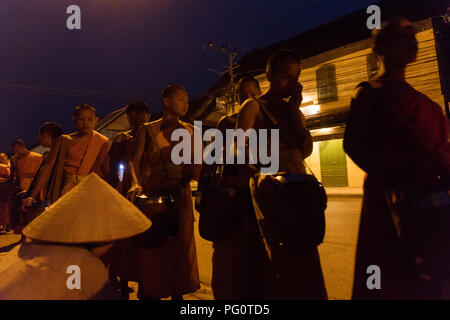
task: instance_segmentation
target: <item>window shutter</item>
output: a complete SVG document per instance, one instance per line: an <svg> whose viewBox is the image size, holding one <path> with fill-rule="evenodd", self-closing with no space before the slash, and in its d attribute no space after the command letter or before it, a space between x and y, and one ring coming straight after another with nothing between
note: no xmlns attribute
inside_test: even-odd
<svg viewBox="0 0 450 320"><path fill-rule="evenodd" d="M376 57L375 54L371 53L366 56L366 63L368 78L369 80L373 78L377 73L379 68L378 66L378 62Z"/></svg>
<svg viewBox="0 0 450 320"><path fill-rule="evenodd" d="M316 74L317 93L318 97L318 103L321 104L338 100L337 86L336 79L336 69L334 64L327 64L323 65L317 69Z"/></svg>

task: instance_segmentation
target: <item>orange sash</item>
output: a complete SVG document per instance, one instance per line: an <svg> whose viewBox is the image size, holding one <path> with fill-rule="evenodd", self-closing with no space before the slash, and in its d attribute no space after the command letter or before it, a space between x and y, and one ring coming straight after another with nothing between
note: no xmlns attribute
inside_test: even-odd
<svg viewBox="0 0 450 320"><path fill-rule="evenodd" d="M69 147L66 152L66 157L64 163L64 171L66 174L73 175L84 176L89 174L101 150L103 145L109 141L108 138L97 132L94 130L89 140L85 142L79 143Z"/></svg>

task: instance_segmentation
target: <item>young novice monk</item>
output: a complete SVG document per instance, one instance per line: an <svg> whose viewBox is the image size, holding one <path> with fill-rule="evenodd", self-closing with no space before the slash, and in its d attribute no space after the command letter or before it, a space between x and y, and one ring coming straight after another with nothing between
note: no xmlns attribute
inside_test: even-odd
<svg viewBox="0 0 450 320"><path fill-rule="evenodd" d="M310 132L306 129L303 115L299 109L302 99L302 87L298 82L301 70L300 61L291 50L282 50L273 54L269 59L266 66L266 74L270 84L269 90L260 97L246 100L239 113L237 127L245 131L249 129L267 129L278 128L280 137L279 146L279 172L285 172L292 175L307 173L303 162L312 152L312 140ZM255 273L259 274L260 281L256 281L259 289L255 290L259 299L326 299L327 297L317 246L302 250L292 250L282 246L274 246L270 248L274 252L270 267L266 265L268 256L263 256ZM269 175L261 175L258 183L261 187L270 186L274 179ZM269 244L276 243L276 238L274 234L264 234ZM256 251L253 259L261 258ZM299 203L298 207L300 211L303 205ZM284 101L289 97L289 102Z"/></svg>
<svg viewBox="0 0 450 320"><path fill-rule="evenodd" d="M383 23L381 29L373 31L373 52L377 55L381 68L373 80L358 85L351 103L351 108L344 138L344 149L356 164L367 173L364 184L364 194L356 256L353 292L353 299L412 300L450 299L450 274L448 248L444 250L430 243L448 243L439 231L448 226L435 211L445 206L447 190L443 193L439 177L450 177L450 150L448 121L439 105L407 83L405 76L406 66L416 60L418 47L414 25L403 17L394 17ZM411 230L396 222L386 201L386 194L393 187L405 193L412 188L420 188L420 197L436 199L430 202L424 212L420 204L405 207L398 211L402 223L410 217L425 216L428 221L417 226L422 232L411 232L415 239L407 245L397 231L399 224L402 231ZM382 290L370 290L367 285L367 270L370 265L377 265L382 273ZM422 259L423 250L413 250L415 240L423 246L428 259ZM428 229L429 223L435 224L432 230ZM412 129L407 129L406 122Z"/></svg>
<svg viewBox="0 0 450 320"><path fill-rule="evenodd" d="M10 223L10 214L8 198L9 198L10 188L9 184L10 176L10 163L6 154L4 153L0 153L0 231L9 231Z"/></svg>
<svg viewBox="0 0 450 320"><path fill-rule="evenodd" d="M94 172L102 176L102 165L109 149L109 139L94 130L98 120L95 108L87 104L75 107L73 119L77 131L67 135L62 135L51 149L44 167L40 171L36 184L33 189L27 205L36 199L42 189L46 186L47 200L53 202L70 190L85 178L90 173Z"/></svg>
<svg viewBox="0 0 450 320"><path fill-rule="evenodd" d="M139 128L145 123L149 121L150 114L147 103L141 101L135 101L126 106L126 112L130 126L130 130L119 133L113 140L109 154L109 163L110 167L107 182L122 194L126 195L131 186L130 164L136 135ZM109 259L109 269L111 277L120 277L121 291L124 299L128 300L129 292L128 281L139 282L137 260L136 258L137 254L136 248L132 239L128 238L116 242L110 252Z"/></svg>
<svg viewBox="0 0 450 320"><path fill-rule="evenodd" d="M246 196L246 201L242 201L241 208L242 212L239 212L239 218L236 223L234 233L226 239L222 241L218 241L213 244L214 250L212 260L212 288L215 300L249 300L258 298L256 272L259 263L254 258L254 254L257 250L259 245L258 232L251 202L250 192L246 188L242 191ZM239 81L236 91L238 103L242 105L247 99L260 97L261 93L258 80L252 77L244 77ZM233 115L223 117L219 122L217 127L225 137L226 129L234 129L236 125L238 113ZM237 175L237 165L225 165L224 171L224 175L229 174Z"/></svg>
<svg viewBox="0 0 450 320"><path fill-rule="evenodd" d="M20 215L19 223L15 226L14 231L15 234L21 234L23 228L45 209L46 201L46 188L42 188L37 200L41 201L33 208L28 207L34 202L31 194L35 186L39 176L39 173L46 164L48 160L48 156L52 147L56 144L56 142L62 133L62 128L57 122L44 122L39 129L39 141L42 147L49 148L42 156L43 161L42 162L27 191L21 196L22 202L20 208L16 207L16 214ZM22 240L25 238L22 234Z"/></svg>
<svg viewBox="0 0 450 320"><path fill-rule="evenodd" d="M198 180L201 169L201 164L185 164L175 165L170 158L173 147L179 142L170 140L173 131L180 128L188 131L193 136L194 128L188 124L180 121L179 118L185 115L188 109L188 95L185 89L179 85L167 85L162 92L162 100L164 107L164 113L163 118L146 124L139 129L137 134L133 156L132 176L134 181L129 193L132 200L136 194L143 193L150 196L163 192L171 191L178 201L177 209L178 225L176 235L156 247L138 249L138 260L140 271L140 299L157 299L170 296L177 300L182 299L182 295L198 290L200 286L193 227L194 217L190 186L190 180ZM150 139L153 134L154 140Z"/></svg>

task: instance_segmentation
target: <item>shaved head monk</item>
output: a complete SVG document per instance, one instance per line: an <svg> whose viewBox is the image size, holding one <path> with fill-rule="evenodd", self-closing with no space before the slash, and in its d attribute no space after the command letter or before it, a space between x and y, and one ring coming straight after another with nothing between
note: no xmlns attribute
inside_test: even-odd
<svg viewBox="0 0 450 320"><path fill-rule="evenodd" d="M36 184L33 189L31 195L35 201L42 188L46 186L46 199L53 202L70 190L80 182L86 178L90 173L94 172L103 177L102 169L102 165L109 150L109 139L103 135L94 130L98 120L96 109L88 104L83 104L75 108L73 116L73 121L77 130L76 132L59 137L49 153L48 160L41 170Z"/></svg>

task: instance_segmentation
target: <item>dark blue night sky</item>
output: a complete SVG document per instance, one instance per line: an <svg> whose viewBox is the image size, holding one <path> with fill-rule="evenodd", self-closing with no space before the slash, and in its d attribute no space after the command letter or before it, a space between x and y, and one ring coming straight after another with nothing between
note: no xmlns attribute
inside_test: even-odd
<svg viewBox="0 0 450 320"><path fill-rule="evenodd" d="M90 103L98 109L99 115L103 116L129 102L128 93L144 95L152 111L160 110L159 92L164 84L176 82L182 84L188 89L191 98L201 95L220 77L206 69L224 70L227 60L226 56L216 52L202 49L202 45L212 39L218 46L225 45L237 49L240 57L256 48L261 48L363 8L378 1L350 0L339 1L324 0L135 0L0 0L0 152L10 152L9 143L20 136L30 146L36 143L38 126L45 121L56 121L63 124L65 133L72 131L71 114L74 106L81 103ZM70 31L66 27L66 8L73 4L80 5L82 29ZM61 94L55 94L59 89L64 89Z"/></svg>

